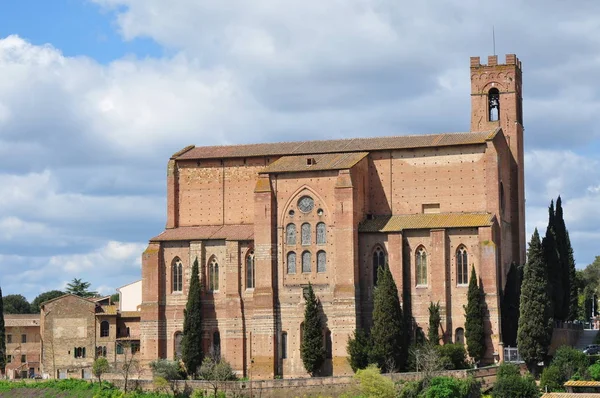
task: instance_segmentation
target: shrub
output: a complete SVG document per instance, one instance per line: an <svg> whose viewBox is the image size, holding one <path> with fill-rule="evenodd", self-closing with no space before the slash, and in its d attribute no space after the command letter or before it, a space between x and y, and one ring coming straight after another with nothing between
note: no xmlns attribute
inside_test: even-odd
<svg viewBox="0 0 600 398"><path fill-rule="evenodd" d="M588 373L591 379L595 381L600 381L600 363L595 363L589 367L588 368Z"/></svg>
<svg viewBox="0 0 600 398"><path fill-rule="evenodd" d="M397 396L399 398L418 398L421 391L423 387L423 381L408 381L398 385L399 390L400 390Z"/></svg>
<svg viewBox="0 0 600 398"><path fill-rule="evenodd" d="M480 383L471 378L462 380L449 377L435 377L431 379L429 386L419 395L419 398L481 398L480 388L481 389Z"/></svg>
<svg viewBox="0 0 600 398"><path fill-rule="evenodd" d="M514 364L510 363L503 362L498 368L497 375L497 379L513 376L521 377L520 376L520 370L518 366Z"/></svg>
<svg viewBox="0 0 600 398"><path fill-rule="evenodd" d="M161 377L168 381L177 380L181 380L185 378L185 372L181 366L180 361L172 361L165 359L158 359L151 362L149 365L152 371L154 377Z"/></svg>
<svg viewBox="0 0 600 398"><path fill-rule="evenodd" d="M459 344L443 344L445 345L438 346L437 349L443 362L446 364L446 369L466 369L470 368L467 358L466 350L463 345Z"/></svg>
<svg viewBox="0 0 600 398"><path fill-rule="evenodd" d="M394 398L396 395L396 391L394 383L388 378L382 376L379 368L375 365L369 365L366 369L358 370L354 377L359 381L359 389L361 396L376 398Z"/></svg>
<svg viewBox="0 0 600 398"><path fill-rule="evenodd" d="M361 329L355 331L354 336L348 339L347 347L347 351L349 355L348 360L352 369L355 372L360 369L365 369L368 365L368 358L371 345L371 340L365 331Z"/></svg>
<svg viewBox="0 0 600 398"><path fill-rule="evenodd" d="M529 375L524 377L512 375L497 379L492 391L492 398L539 398L539 390L535 383L535 380Z"/></svg>
<svg viewBox="0 0 600 398"><path fill-rule="evenodd" d="M555 365L550 365L549 367L545 368L541 375L540 382L540 389L545 392L546 388L548 392L559 392L564 391L563 386L563 382L561 382L561 372L559 367Z"/></svg>
<svg viewBox="0 0 600 398"><path fill-rule="evenodd" d="M587 357L583 352L568 346L562 346L557 350L553 359L550 365L558 367L559 373L559 377L555 381L561 385L570 380L577 372L582 378L587 378L587 369L589 365L589 361Z"/></svg>

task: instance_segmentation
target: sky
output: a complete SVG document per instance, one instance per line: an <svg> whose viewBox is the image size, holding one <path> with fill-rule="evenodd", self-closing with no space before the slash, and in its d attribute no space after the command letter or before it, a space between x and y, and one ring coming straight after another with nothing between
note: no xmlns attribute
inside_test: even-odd
<svg viewBox="0 0 600 398"><path fill-rule="evenodd" d="M93 289L105 294L141 278L141 255L149 239L163 231L166 219L166 168L169 155L188 145L210 145L468 131L470 120L469 56L486 58L493 53L492 25L497 55L516 53L523 65L523 115L525 130L526 218L528 236L537 228L545 232L549 202L560 194L579 269L592 262L600 252L600 90L600 1L580 0L577 7L561 0L506 0L501 3L476 0L306 0L300 1L278 0L0 0L0 284L4 294L22 294L31 300L41 292L62 288L75 277L91 282Z"/></svg>

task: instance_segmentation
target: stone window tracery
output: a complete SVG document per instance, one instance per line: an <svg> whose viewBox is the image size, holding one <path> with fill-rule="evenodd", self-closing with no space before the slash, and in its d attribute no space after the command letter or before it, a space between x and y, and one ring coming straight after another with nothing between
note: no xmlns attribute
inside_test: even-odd
<svg viewBox="0 0 600 398"><path fill-rule="evenodd" d="M296 253L292 251L287 253L287 273L290 274L295 274L296 272Z"/></svg>
<svg viewBox="0 0 600 398"><path fill-rule="evenodd" d="M326 272L326 252L322 250L317 252L317 272L319 273Z"/></svg>
<svg viewBox="0 0 600 398"><path fill-rule="evenodd" d="M296 243L296 228L295 224L291 223L286 226L286 244L289 245L295 245Z"/></svg>
<svg viewBox="0 0 600 398"><path fill-rule="evenodd" d="M310 273L311 271L311 255L310 251L304 251L302 254L302 272L305 273Z"/></svg>
<svg viewBox="0 0 600 398"><path fill-rule="evenodd" d="M300 211L304 213L308 213L312 211L314 207L314 200L309 196L302 196L298 201L297 206Z"/></svg>
<svg viewBox="0 0 600 398"><path fill-rule="evenodd" d="M247 289L254 288L255 286L255 267L254 252L252 249L248 254L246 260L246 287Z"/></svg>
<svg viewBox="0 0 600 398"><path fill-rule="evenodd" d="M427 285L427 253L424 247L421 247L417 249L415 256L416 272L416 279L417 285Z"/></svg>
<svg viewBox="0 0 600 398"><path fill-rule="evenodd" d="M215 257L212 257L208 267L209 275L209 291L218 291L219 289L219 266L217 261Z"/></svg>
<svg viewBox="0 0 600 398"><path fill-rule="evenodd" d="M301 227L301 241L302 245L310 245L311 243L311 227L309 223L303 223Z"/></svg>
<svg viewBox="0 0 600 398"><path fill-rule="evenodd" d="M457 250L456 255L457 279L457 283L460 285L468 285L468 254L465 246L461 245Z"/></svg>
<svg viewBox="0 0 600 398"><path fill-rule="evenodd" d="M322 222L319 222L316 227L316 243L319 244L325 244L326 242L326 224Z"/></svg>
<svg viewBox="0 0 600 398"><path fill-rule="evenodd" d="M182 349L181 345L183 337L183 336L182 332L178 331L177 331L174 336L174 348L175 358L177 359L181 359L182 355Z"/></svg>
<svg viewBox="0 0 600 398"><path fill-rule="evenodd" d="M377 246L374 251L373 254L372 268L373 270L373 283L375 287L377 285L378 273L379 268L384 267L385 265L385 253L383 249L379 246Z"/></svg>
<svg viewBox="0 0 600 398"><path fill-rule="evenodd" d="M183 267L182 263L180 259L176 258L173 263L172 268L172 292L181 292L183 289Z"/></svg>

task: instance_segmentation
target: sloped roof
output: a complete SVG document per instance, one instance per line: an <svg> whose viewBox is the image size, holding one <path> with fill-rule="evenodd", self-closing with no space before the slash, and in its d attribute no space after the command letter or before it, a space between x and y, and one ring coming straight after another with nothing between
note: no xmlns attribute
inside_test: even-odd
<svg viewBox="0 0 600 398"><path fill-rule="evenodd" d="M436 214L421 214L403 215L377 216L372 219L363 221L359 227L359 232L396 232L404 230L418 229L450 228L491 226L493 217L491 213L438 213Z"/></svg>
<svg viewBox="0 0 600 398"><path fill-rule="evenodd" d="M259 173L263 174L273 173L292 172L315 171L348 169L352 167L361 160L368 155L368 152L349 152L344 153L323 154L311 155L306 155L284 156L275 161ZM311 164L307 164L307 157L315 161Z"/></svg>
<svg viewBox="0 0 600 398"><path fill-rule="evenodd" d="M544 393L541 398L600 398L600 393L576 393L554 392L550 392L548 393Z"/></svg>
<svg viewBox="0 0 600 398"><path fill-rule="evenodd" d="M567 380L563 385L563 386L568 387L593 387L600 388L600 381L595 381L575 380Z"/></svg>
<svg viewBox="0 0 600 398"><path fill-rule="evenodd" d="M416 148L427 147L436 147L460 145L481 144L494 138L500 128L494 130L478 132L447 133L423 135L414 135L326 140L236 145L193 147L187 147L172 156L173 159L188 160L249 157L258 156L273 156L354 152L365 152L381 150Z"/></svg>
<svg viewBox="0 0 600 398"><path fill-rule="evenodd" d="M238 241L253 240L253 236L254 228L252 224L237 224L233 225L214 225L206 226L180 227L166 230L159 235L149 240L151 241L177 241L196 240L219 239Z"/></svg>
<svg viewBox="0 0 600 398"><path fill-rule="evenodd" d="M116 305L103 305L98 308L96 315L117 315L118 310L118 306Z"/></svg>
<svg viewBox="0 0 600 398"><path fill-rule="evenodd" d="M119 313L122 318L130 318L141 317L141 311L120 311Z"/></svg>

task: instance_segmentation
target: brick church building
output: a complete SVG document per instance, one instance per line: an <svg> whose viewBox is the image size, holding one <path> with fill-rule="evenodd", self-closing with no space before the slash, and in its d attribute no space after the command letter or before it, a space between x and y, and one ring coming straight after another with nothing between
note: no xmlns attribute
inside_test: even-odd
<svg viewBox="0 0 600 398"><path fill-rule="evenodd" d="M500 65L495 55L482 65L478 56L470 59L471 91L471 121L470 132L207 147L187 147L170 157L167 170L167 223L164 232L151 239L142 259L141 354L145 361L179 356L192 263L198 259L203 287L204 352L217 348L239 373L253 378L296 377L306 376L300 356L301 327L304 311L303 291L310 281L322 305L327 359L322 373L339 375L351 372L347 359L346 342L356 329L370 327L377 268L388 262L401 296L403 309L411 314L413 334L420 329L427 334L429 302L440 302L442 318L440 331L446 342L464 342L464 307L472 265L483 286L487 306L486 329L487 344L486 361L491 362L502 348L500 298L510 264L525 261L524 174L521 61L510 53Z"/></svg>

